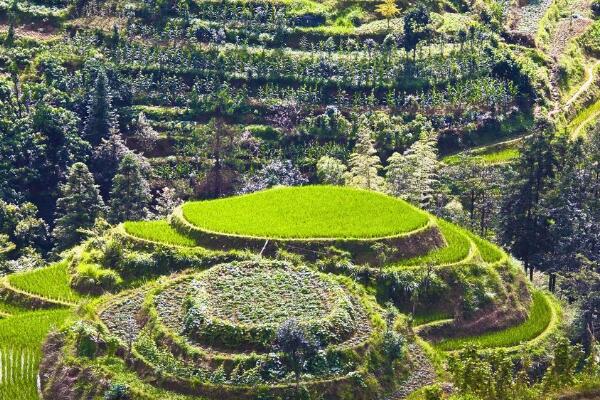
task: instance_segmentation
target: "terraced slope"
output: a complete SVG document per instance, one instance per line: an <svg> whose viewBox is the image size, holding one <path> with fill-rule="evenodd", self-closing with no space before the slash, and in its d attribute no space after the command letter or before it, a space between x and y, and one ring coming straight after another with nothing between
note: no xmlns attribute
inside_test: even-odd
<svg viewBox="0 0 600 400"><path fill-rule="evenodd" d="M370 399L376 393L386 398L403 398L433 378L435 371L419 346L429 346L411 338L408 314L415 313L416 334L428 339L434 331L434 351L439 357L473 343L482 349L503 348L513 351L545 345L560 321L560 311L547 295L535 292L529 304L526 281L502 250L473 234L403 203L378 194L363 193L367 200L392 201L392 209L418 218L435 229L443 240L439 248L429 248L420 256L380 257L391 248L378 247L369 264L357 265L332 250L321 258L288 248L286 256L294 262L269 260L271 254L255 255L264 248L239 254L239 243L233 243L231 252L200 247L197 237L181 230L174 214L168 221L130 222L103 237L83 245L66 261L47 268L10 277L4 291L26 306L51 307L81 302L86 298L70 291L71 274L79 270L77 263L98 263L94 268L125 272L127 289L88 302L85 313L59 334L52 335L45 347L41 375L45 396L52 399L65 382L79 382L69 389L78 396L82 387L102 397L111 383L125 383L134 396L152 399L230 398L253 399L260 395L285 395L295 392L294 375L278 344L279 332L286 323L298 324L318 343L319 356L301 370L301 383L311 394L341 399L348 390L358 399ZM326 199L337 205L338 219L360 215L356 202L327 197L350 190L330 187L300 187L292 189L279 189L258 193L266 198L247 206L259 214L279 209L268 196L292 191L301 199ZM0 309L8 315L0 323L39 319L43 335L73 313L68 309L26 312L8 300ZM24 370L11 365L11 373L30 377L39 363L39 340L19 352ZM32 378L21 389L12 378L0 390L32 390ZM108 248L115 252L115 240L121 241L124 253L108 258L103 255ZM17 350L16 324L3 340ZM381 337L394 341L396 352L383 351ZM237 203L231 209L219 201L216 206L225 212L242 212ZM423 229L416 224L403 226L408 236ZM356 390L356 374L370 378ZM238 240L229 233L218 236L217 240ZM246 257L246 261L226 261L227 257ZM352 223L349 228L369 229ZM155 277L175 271L172 276ZM63 354L79 354L66 359ZM467 334L472 330L482 334Z"/></svg>
<svg viewBox="0 0 600 400"><path fill-rule="evenodd" d="M73 315L73 310L62 305L67 300L82 299L66 285L64 280L67 275L64 262L52 266L33 271L10 276L9 281L20 287L5 286L0 296L0 328L0 399L38 400L38 367L43 356L42 345L48 333L60 327L69 316Z"/></svg>

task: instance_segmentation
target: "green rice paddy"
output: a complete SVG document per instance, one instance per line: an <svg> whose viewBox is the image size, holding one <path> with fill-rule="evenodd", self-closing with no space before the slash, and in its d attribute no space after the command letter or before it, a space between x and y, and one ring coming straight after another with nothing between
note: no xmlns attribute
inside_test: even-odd
<svg viewBox="0 0 600 400"><path fill-rule="evenodd" d="M179 246L191 247L196 246L195 240L183 235L177 231L165 220L160 220L158 221L129 221L124 223L124 228L127 233L133 236L143 239L161 243L166 243Z"/></svg>
<svg viewBox="0 0 600 400"><path fill-rule="evenodd" d="M530 314L526 321L518 325L504 330L491 332L476 336L470 336L447 339L435 344L435 347L444 351L452 351L461 349L468 345L473 345L479 349L502 347L509 347L516 346L533 339L542 334L547 328L551 322L553 315L552 305L546 295L538 291L532 294L533 302L530 310Z"/></svg>
<svg viewBox="0 0 600 400"><path fill-rule="evenodd" d="M41 349L43 341L49 331L60 326L71 313L69 309L59 309L57 310L33 311L13 316L9 318L0 320L0 399L38 400L37 388L37 372L42 353Z"/></svg>
<svg viewBox="0 0 600 400"><path fill-rule="evenodd" d="M503 259L504 255L503 251L499 247L488 241L483 239L476 235L469 232L468 231L468 235L475 243L484 262L489 263L494 263L499 261Z"/></svg>
<svg viewBox="0 0 600 400"><path fill-rule="evenodd" d="M455 263L466 259L469 255L471 247L471 243L466 233L461 229L452 224L442 220L438 220L439 229L446 240L447 246L434 250L423 256L402 260L391 266L393 267L410 266L425 265L429 264L438 265Z"/></svg>
<svg viewBox="0 0 600 400"><path fill-rule="evenodd" d="M278 238L372 238L390 236L410 232L426 225L429 217L403 201L378 193L355 189L330 186L304 186L306 187L277 188L247 195L209 201L186 203L183 208L184 219L200 228L208 231L257 237Z"/></svg>
<svg viewBox="0 0 600 400"><path fill-rule="evenodd" d="M69 284L69 276L67 262L60 262L51 266L9 276L8 281L10 285L19 290L53 300L58 300L66 302L77 302L82 297L72 289Z"/></svg>

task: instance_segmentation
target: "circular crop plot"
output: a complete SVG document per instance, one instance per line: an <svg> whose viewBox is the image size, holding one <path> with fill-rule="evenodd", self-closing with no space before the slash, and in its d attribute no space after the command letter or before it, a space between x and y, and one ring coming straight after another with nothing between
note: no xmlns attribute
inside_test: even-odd
<svg viewBox="0 0 600 400"><path fill-rule="evenodd" d="M186 203L183 207L183 217L192 225L209 232L264 238L285 239L344 239L375 238L393 236L413 231L426 225L428 221L428 216L405 202L382 194L357 189L328 186L304 186L306 187L277 188L247 195L208 201Z"/></svg>
<svg viewBox="0 0 600 400"><path fill-rule="evenodd" d="M217 265L205 271L183 273L162 281L152 283L100 304L99 315L111 337L117 337L136 361L130 365L141 376L170 391L213 398L256 399L268 394L268 398L294 398L297 368L288 347L283 347L282 343L299 343L303 346L302 385L319 398L341 398L343 393L353 393L357 398L366 399L378 386L379 368L371 369L369 361L374 357L388 357L386 362L400 362L401 353L386 354L381 340L387 326L381 309L374 298L349 278L335 276L315 271L307 267L280 261L255 260ZM373 378L374 388L356 388L355 375L360 372Z"/></svg>
<svg viewBox="0 0 600 400"><path fill-rule="evenodd" d="M183 334L190 342L204 346L230 349L241 346L245 349L268 350L274 341L278 329L285 321L293 319L299 323L323 345L338 343L348 339L356 332L358 324L368 325L365 314L357 300L352 298L345 288L333 279L304 267L275 262L271 263L246 262L220 265L204 272L169 283L155 296L154 302L159 318L173 331Z"/></svg>

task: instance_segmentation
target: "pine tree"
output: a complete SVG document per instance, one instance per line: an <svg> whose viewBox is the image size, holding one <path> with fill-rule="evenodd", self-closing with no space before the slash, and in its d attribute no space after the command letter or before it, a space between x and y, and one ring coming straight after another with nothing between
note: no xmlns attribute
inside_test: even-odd
<svg viewBox="0 0 600 400"><path fill-rule="evenodd" d="M317 175L318 178L321 183L333 185L343 185L344 181L344 175L347 171L346 166L339 160L335 158L327 156L322 156L318 161L316 165Z"/></svg>
<svg viewBox="0 0 600 400"><path fill-rule="evenodd" d="M108 198L113 178L117 171L121 161L127 153L131 153L131 151L126 145L119 131L112 129L108 138L103 138L99 146L94 151L91 166L94 176L100 187L101 193L104 198Z"/></svg>
<svg viewBox="0 0 600 400"><path fill-rule="evenodd" d="M152 127L149 123L144 113L140 112L138 116L137 124L137 128L135 132L135 138L141 150L145 153L147 153L153 150L155 144L159 137L159 134Z"/></svg>
<svg viewBox="0 0 600 400"><path fill-rule="evenodd" d="M384 179L377 174L382 168L380 159L374 146L374 142L371 136L371 132L365 123L361 123L359 128L357 141L354 148L354 152L350 155L349 162L349 171L346 175L346 184L355 187L379 191L383 190L384 184Z"/></svg>
<svg viewBox="0 0 600 400"><path fill-rule="evenodd" d="M149 185L143 174L141 163L135 154L129 153L123 159L120 163L118 171L114 178L110 196L110 216L112 222L122 222L128 220L140 220L146 218L148 214L148 207L151 201L151 197Z"/></svg>
<svg viewBox="0 0 600 400"><path fill-rule="evenodd" d="M111 131L115 126L115 120L114 113L112 109L112 97L109 85L108 78L104 69L99 69L96 78L93 89L89 96L87 108L87 117L85 121L84 132L93 145L97 145L104 138L108 137Z"/></svg>
<svg viewBox="0 0 600 400"><path fill-rule="evenodd" d="M549 248L549 224L548 211L542 207L542 199L555 183L554 178L559 165L558 149L551 145L555 137L554 130L547 126L538 126L538 132L529 138L526 142L516 167L517 177L504 200L502 205L501 238L503 244L508 246L514 255L523 261L525 270L529 270L532 279L537 257Z"/></svg>
<svg viewBox="0 0 600 400"><path fill-rule="evenodd" d="M77 243L82 239L82 234L77 230L82 229L88 229L94 226L95 220L104 212L104 204L92 175L85 164L79 162L72 165L68 172L66 183L60 189L60 196L57 202L57 207L55 225L53 236L56 241L56 249L60 250L71 247Z"/></svg>
<svg viewBox="0 0 600 400"><path fill-rule="evenodd" d="M171 214L175 208L182 204L182 200L177 196L175 189L168 187L164 187L156 199L156 204L154 208L154 217L158 219L165 218Z"/></svg>
<svg viewBox="0 0 600 400"><path fill-rule="evenodd" d="M437 174L438 166L436 145L433 132L423 132L420 139L416 142L402 155L398 153L394 153L388 160L388 165L386 169L386 177L387 189L390 194L397 196L425 208L429 208L433 201L434 188L437 181Z"/></svg>

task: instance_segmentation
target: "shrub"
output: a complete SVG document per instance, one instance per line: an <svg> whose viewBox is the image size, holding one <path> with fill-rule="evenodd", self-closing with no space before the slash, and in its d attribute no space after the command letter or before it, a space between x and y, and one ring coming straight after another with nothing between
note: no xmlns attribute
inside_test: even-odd
<svg viewBox="0 0 600 400"><path fill-rule="evenodd" d="M442 400L443 398L443 392L441 388L437 385L433 385L433 386L426 387L424 390L424 396L425 400Z"/></svg>
<svg viewBox="0 0 600 400"><path fill-rule="evenodd" d="M404 350L405 340L403 336L396 332L390 329L388 329L385 333L383 338L382 349L384 353L390 361L396 360L402 357Z"/></svg>
<svg viewBox="0 0 600 400"><path fill-rule="evenodd" d="M124 384L118 383L112 383L109 387L104 394L104 400L130 400L130 391L128 386Z"/></svg>
<svg viewBox="0 0 600 400"><path fill-rule="evenodd" d="M96 340L97 334L96 330L92 327L86 323L82 322L78 322L73 328L76 334L76 344L77 352L78 356L91 358L95 356L98 348L98 345Z"/></svg>
<svg viewBox="0 0 600 400"><path fill-rule="evenodd" d="M122 283L122 279L118 273L112 270L104 269L99 264L87 263L82 263L77 266L77 270L73 277L72 276L71 286L82 292L92 294L100 294L106 291L111 291L117 288Z"/></svg>
<svg viewBox="0 0 600 400"><path fill-rule="evenodd" d="M123 249L122 245L120 241L114 239L110 239L105 245L103 254L102 259L102 265L108 268L114 268L118 266L122 261L124 256Z"/></svg>
<svg viewBox="0 0 600 400"><path fill-rule="evenodd" d="M591 9L595 18L596 18L600 17L600 0L593 0L593 1L591 5Z"/></svg>

